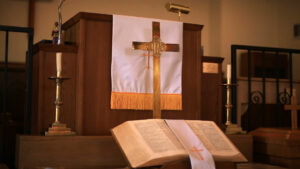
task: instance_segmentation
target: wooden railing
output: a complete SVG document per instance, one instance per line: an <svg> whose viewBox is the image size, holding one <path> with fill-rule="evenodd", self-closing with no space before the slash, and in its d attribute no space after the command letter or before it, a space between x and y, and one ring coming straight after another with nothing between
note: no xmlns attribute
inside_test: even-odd
<svg viewBox="0 0 300 169"><path fill-rule="evenodd" d="M248 120L246 130L252 130L253 128L249 127L250 121L250 114L254 104L260 103L261 105L262 114L260 115L262 120L262 126L265 126L266 116L266 78L274 78L276 82L276 101L275 115L276 117L276 126L279 127L281 126L280 121L280 110L283 104L288 104L291 96L292 96L293 82L293 54L300 54L300 50L292 49L279 48L263 47L256 46L236 45L232 45L231 48L232 79L232 83L237 83L237 52L242 50L247 51L246 56L246 64L240 65L240 67L247 67L246 71L248 83L248 116ZM232 121L237 123L237 88L232 88L232 101L233 105L232 114ZM290 91L283 93L279 91L280 81L281 77L289 80L289 87ZM261 85L262 91L252 91L252 77L257 77L261 78ZM259 66L254 66L253 57L259 58L260 61ZM271 68L266 66L266 65L271 62L269 58L273 58L273 63ZM286 65L282 62L286 59ZM281 99L282 96L286 99ZM245 74L245 70L243 73Z"/></svg>

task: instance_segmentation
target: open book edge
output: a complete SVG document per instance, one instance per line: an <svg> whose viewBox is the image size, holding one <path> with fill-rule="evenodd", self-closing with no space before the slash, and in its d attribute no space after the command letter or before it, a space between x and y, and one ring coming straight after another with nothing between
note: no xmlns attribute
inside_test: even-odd
<svg viewBox="0 0 300 169"><path fill-rule="evenodd" d="M127 121L114 128L111 130L112 134L112 135L121 149L121 151L123 155L132 168L135 168L143 165L142 161L149 161L149 160L151 156L149 152L148 154L147 147L148 146L142 148L141 150L141 145L145 144L139 139L131 139L137 136L136 135L136 134L132 132L128 132L128 130L131 130L129 124L128 125L129 122ZM134 155L133 154L134 152L138 152L138 154ZM120 141L120 137L122 137L122 141ZM137 145L134 148L133 145ZM139 160L142 158L144 160ZM126 144L126 143L130 143L131 144ZM122 133L127 133L125 134Z"/></svg>
<svg viewBox="0 0 300 169"><path fill-rule="evenodd" d="M151 150L146 142L139 133L134 126L134 123L144 123L144 120L137 120L135 121L127 121L112 129L112 134L121 149L123 154L132 168L140 167L155 166L174 161L182 159L189 157L187 153L183 147L172 151L168 151L160 153L156 153ZM154 121L165 122L160 120L156 120ZM120 141L120 137L122 137L122 141Z"/></svg>
<svg viewBox="0 0 300 169"><path fill-rule="evenodd" d="M143 123L143 124L157 122L163 124L168 125L161 119L150 119L146 120L141 120L127 121L112 129L112 133L122 151L129 163L132 168L141 167L153 166L160 165L170 162L183 159L188 158L188 153L184 149L182 150L179 148L178 150L156 153L152 151L145 139L141 136L141 132L139 132L134 124ZM211 151L215 161L245 162L248 161L231 142L221 130L217 126L214 122L203 121L195 120L185 120L189 125L192 123L196 124L199 123L205 123L209 124L215 128L218 132L221 138L224 139L227 144L229 144L233 151L231 153L227 151L220 151L219 153L216 151ZM178 140L173 138L171 142L177 142L180 144ZM158 127L152 127L153 129ZM201 138L199 138L202 142Z"/></svg>

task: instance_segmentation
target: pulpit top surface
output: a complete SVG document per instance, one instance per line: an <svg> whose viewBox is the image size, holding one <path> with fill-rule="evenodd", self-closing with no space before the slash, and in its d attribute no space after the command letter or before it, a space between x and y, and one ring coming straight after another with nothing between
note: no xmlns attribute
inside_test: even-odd
<svg viewBox="0 0 300 169"><path fill-rule="evenodd" d="M67 21L62 25L62 29L65 30L67 29L76 23L80 21L80 19L89 20L93 20L104 21L111 22L113 18L112 15L106 14L93 13L85 12L80 12L78 13ZM184 23L184 28L189 30L193 30L197 31L198 30L202 30L203 26L203 25L187 23Z"/></svg>
<svg viewBox="0 0 300 169"><path fill-rule="evenodd" d="M44 51L55 52L69 52L76 53L78 49L78 47L74 44L66 44L60 45L52 44L52 42L51 41L43 40L39 42L35 44L34 44L33 48L33 52L34 54L42 50Z"/></svg>

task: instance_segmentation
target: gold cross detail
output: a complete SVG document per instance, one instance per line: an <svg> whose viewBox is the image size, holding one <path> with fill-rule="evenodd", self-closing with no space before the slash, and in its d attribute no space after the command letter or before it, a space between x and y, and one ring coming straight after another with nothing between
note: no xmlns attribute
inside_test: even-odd
<svg viewBox="0 0 300 169"><path fill-rule="evenodd" d="M151 51L153 56L153 118L161 118L160 97L160 60L161 52L167 51L178 52L179 52L179 45L177 44L166 44L161 41L160 36L160 23L158 22L152 22L152 41L150 42L133 42L132 46L133 48L134 49Z"/></svg>
<svg viewBox="0 0 300 169"><path fill-rule="evenodd" d="M284 105L284 109L287 110L291 110L291 117L292 129L296 129L298 128L297 124L298 126L297 115L297 111L300 110L300 105L297 105L296 96L294 93L293 96L291 98L291 104L289 105Z"/></svg>

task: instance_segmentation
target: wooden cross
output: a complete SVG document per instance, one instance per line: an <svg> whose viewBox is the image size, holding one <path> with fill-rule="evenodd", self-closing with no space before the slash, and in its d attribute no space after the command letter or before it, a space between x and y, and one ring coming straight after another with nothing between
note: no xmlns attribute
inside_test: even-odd
<svg viewBox="0 0 300 169"><path fill-rule="evenodd" d="M297 105L296 95L294 91L293 93L294 93L292 97L291 98L291 104L289 105L285 105L284 108L286 110L291 110L291 117L292 129L297 129L298 124L297 117L297 111L300 110L300 105Z"/></svg>
<svg viewBox="0 0 300 169"><path fill-rule="evenodd" d="M202 157L201 151L203 151L203 149L197 149L196 145L195 147L194 145L193 148L189 151L193 152L197 152L196 153L199 157L200 160L204 160L203 155Z"/></svg>
<svg viewBox="0 0 300 169"><path fill-rule="evenodd" d="M133 45L132 44L133 49L144 50L148 50L146 51L152 52L153 58L153 118L161 118L160 97L160 60L161 52L167 51L178 52L179 50L179 45L177 44L166 44L161 41L160 36L160 23L158 22L152 22L152 41L150 42L135 42L134 40Z"/></svg>

